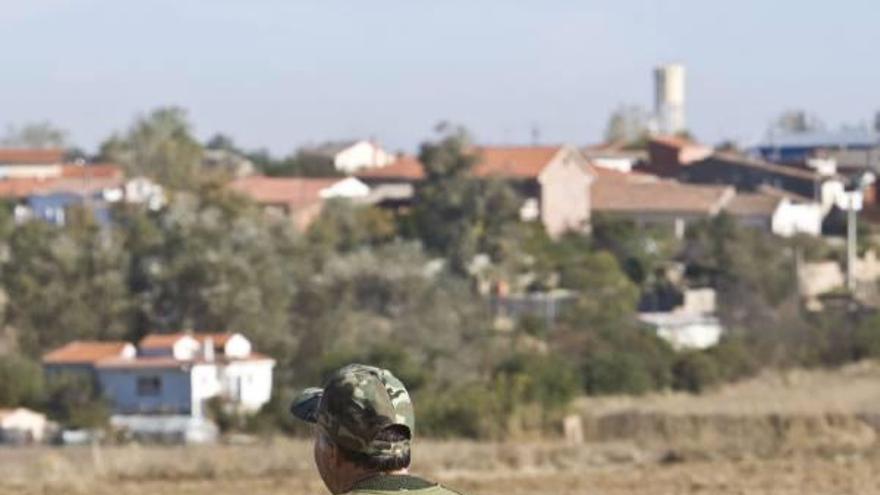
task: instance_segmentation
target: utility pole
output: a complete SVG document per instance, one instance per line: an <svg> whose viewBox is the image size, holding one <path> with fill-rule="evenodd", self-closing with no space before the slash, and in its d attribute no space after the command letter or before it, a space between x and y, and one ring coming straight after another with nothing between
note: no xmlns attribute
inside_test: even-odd
<svg viewBox="0 0 880 495"><path fill-rule="evenodd" d="M857 220L855 200L856 194L863 195L864 189L872 185L875 180L874 174L870 172L863 172L850 183L850 187L845 192L847 196L847 255L846 286L851 296L855 290L855 264L857 257ZM860 207L864 207L864 199L860 196Z"/></svg>
<svg viewBox="0 0 880 495"><path fill-rule="evenodd" d="M851 296L855 290L855 262L857 255L857 241L856 237L857 233L857 220L854 196L855 197L856 191L851 191L846 195L848 196L847 221L847 257L846 286Z"/></svg>

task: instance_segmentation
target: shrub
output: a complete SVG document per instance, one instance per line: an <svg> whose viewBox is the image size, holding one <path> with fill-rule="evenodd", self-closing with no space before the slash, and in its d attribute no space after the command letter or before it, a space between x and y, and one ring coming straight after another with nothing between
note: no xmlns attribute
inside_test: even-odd
<svg viewBox="0 0 880 495"><path fill-rule="evenodd" d="M69 427L76 428L100 428L106 426L110 413L109 408L98 394L96 385L89 375L81 373L65 373L52 376L48 383L45 406L52 418Z"/></svg>
<svg viewBox="0 0 880 495"><path fill-rule="evenodd" d="M416 426L419 432L428 436L441 437L462 437L476 439L499 438L505 430L505 422L498 403L496 391L487 384L477 382L452 387L438 392L420 394L413 398L418 422Z"/></svg>
<svg viewBox="0 0 880 495"><path fill-rule="evenodd" d="M655 383L644 362L639 355L620 351L615 351L608 353L596 354L587 358L583 366L584 387L587 393L595 395L618 393L642 394L655 388Z"/></svg>
<svg viewBox="0 0 880 495"><path fill-rule="evenodd" d="M682 354L673 367L673 387L676 389L689 391L693 393L701 393L709 388L719 382L721 376L718 366L714 360L709 357L706 353L700 352L689 352L691 353Z"/></svg>
<svg viewBox="0 0 880 495"><path fill-rule="evenodd" d="M42 371L38 364L23 357L15 356L2 356L0 360L0 407L36 406L41 400L44 392L44 387Z"/></svg>

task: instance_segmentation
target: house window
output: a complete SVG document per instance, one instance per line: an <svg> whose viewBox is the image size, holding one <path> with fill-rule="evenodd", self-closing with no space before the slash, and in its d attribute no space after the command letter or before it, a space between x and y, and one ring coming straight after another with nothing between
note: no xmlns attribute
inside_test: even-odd
<svg viewBox="0 0 880 495"><path fill-rule="evenodd" d="M156 376L143 376L137 378L137 396L156 396L160 395L162 382L160 377Z"/></svg>

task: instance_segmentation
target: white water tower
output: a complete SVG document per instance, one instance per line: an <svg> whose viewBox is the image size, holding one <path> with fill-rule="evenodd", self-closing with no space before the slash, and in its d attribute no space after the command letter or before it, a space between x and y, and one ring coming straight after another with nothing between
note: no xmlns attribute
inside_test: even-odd
<svg viewBox="0 0 880 495"><path fill-rule="evenodd" d="M657 67L654 71L655 85L655 116L659 133L668 135L679 133L686 130L685 111L685 67L680 64L668 64Z"/></svg>

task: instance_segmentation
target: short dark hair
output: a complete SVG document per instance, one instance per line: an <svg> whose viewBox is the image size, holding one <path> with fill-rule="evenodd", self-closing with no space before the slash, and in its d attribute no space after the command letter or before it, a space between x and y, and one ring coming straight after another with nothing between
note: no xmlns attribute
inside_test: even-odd
<svg viewBox="0 0 880 495"><path fill-rule="evenodd" d="M395 471L408 468L411 462L411 456L410 449L408 445L398 454L387 454L373 455L352 451L338 445L336 445L340 452L342 458L348 462L353 464L360 468L372 471L381 472L386 472ZM405 426L399 425L392 425L378 432L375 439L386 442L401 442L411 439L410 431Z"/></svg>

